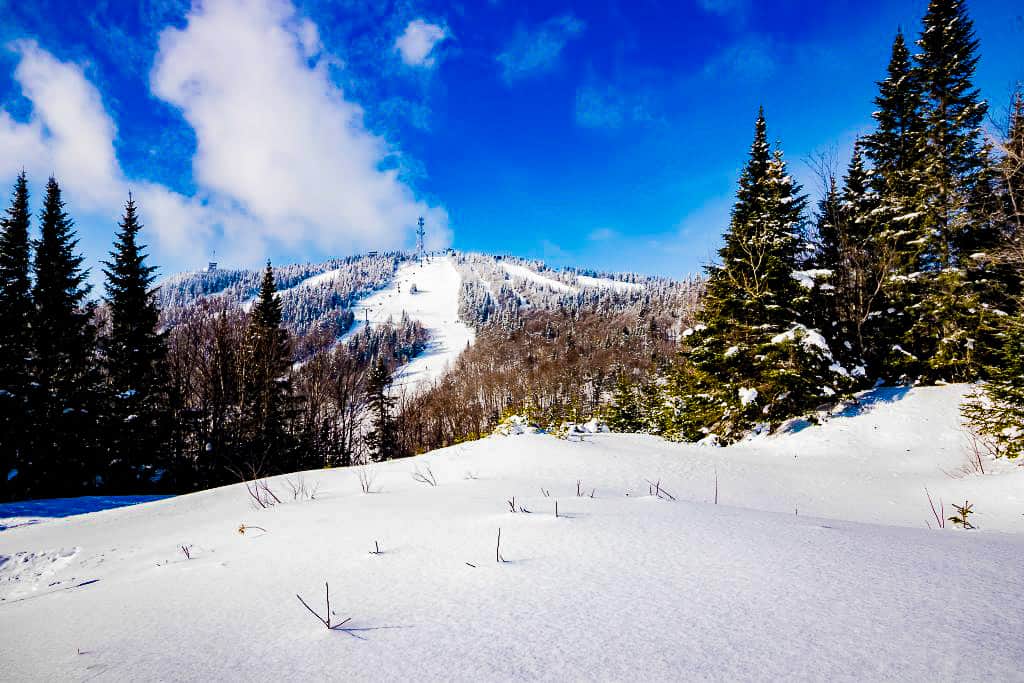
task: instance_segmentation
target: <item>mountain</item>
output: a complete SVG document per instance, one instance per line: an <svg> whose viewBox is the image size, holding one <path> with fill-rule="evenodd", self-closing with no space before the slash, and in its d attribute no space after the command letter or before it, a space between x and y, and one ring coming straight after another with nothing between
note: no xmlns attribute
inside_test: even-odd
<svg viewBox="0 0 1024 683"><path fill-rule="evenodd" d="M617 312L638 311L680 318L693 308L701 285L698 278L679 280L628 273L613 274L574 268L555 270L536 260L451 251L429 255L420 260L405 252L374 253L311 264L294 264L274 268L285 324L295 336L321 334L342 344L364 329L413 322L422 327L427 341L411 361L400 369L397 381L409 391L438 378L464 348L473 343L478 330L489 325L517 325L527 315L541 311ZM162 281L157 295L165 326L175 326L200 304L250 306L258 291L262 270L216 270L175 274Z"/></svg>

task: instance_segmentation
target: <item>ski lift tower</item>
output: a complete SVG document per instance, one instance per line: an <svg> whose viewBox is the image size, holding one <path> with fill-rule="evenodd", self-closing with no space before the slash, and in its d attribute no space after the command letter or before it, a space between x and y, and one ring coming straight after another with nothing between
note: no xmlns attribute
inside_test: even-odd
<svg viewBox="0 0 1024 683"><path fill-rule="evenodd" d="M419 217L418 222L418 227L416 232L417 240L417 257L421 262L425 256L425 234L424 221L423 217Z"/></svg>

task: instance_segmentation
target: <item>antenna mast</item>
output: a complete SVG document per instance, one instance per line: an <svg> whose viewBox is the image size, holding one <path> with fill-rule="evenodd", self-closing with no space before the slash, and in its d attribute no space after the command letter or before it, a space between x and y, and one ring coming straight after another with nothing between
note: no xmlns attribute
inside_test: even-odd
<svg viewBox="0 0 1024 683"><path fill-rule="evenodd" d="M419 217L418 222L418 227L416 232L417 238L417 258L421 260L425 257L425 234L424 221L423 217Z"/></svg>

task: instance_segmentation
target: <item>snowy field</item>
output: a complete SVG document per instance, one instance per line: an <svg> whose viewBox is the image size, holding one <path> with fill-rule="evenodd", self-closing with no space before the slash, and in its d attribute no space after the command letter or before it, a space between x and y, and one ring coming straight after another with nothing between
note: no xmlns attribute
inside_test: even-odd
<svg viewBox="0 0 1024 683"><path fill-rule="evenodd" d="M366 324L377 325L393 321L397 323L405 312L412 319L420 322L429 331L430 339L426 350L396 372L394 383L394 392L412 394L441 376L454 359L476 338L474 330L459 320L458 305L462 279L450 258L433 256L421 262L409 262L401 266L389 286L364 299L353 309L355 324L348 334L352 334Z"/></svg>
<svg viewBox="0 0 1024 683"><path fill-rule="evenodd" d="M1024 680L1024 468L986 461L986 475L968 474L957 410L963 387L875 391L857 408L819 425L722 449L665 443L652 437L598 434L567 442L544 435L496 437L373 467L372 493L363 495L356 470L314 471L301 476L316 498L293 500L284 477L268 482L284 503L258 510L242 485L0 531L0 662L5 680L234 680L246 679L471 680ZM971 500L979 530L936 529L924 488L939 502ZM295 598L324 614L324 582L329 582L333 623L351 620L330 631ZM415 472L436 478L437 487L413 481ZM649 479L667 492L654 497Z"/></svg>

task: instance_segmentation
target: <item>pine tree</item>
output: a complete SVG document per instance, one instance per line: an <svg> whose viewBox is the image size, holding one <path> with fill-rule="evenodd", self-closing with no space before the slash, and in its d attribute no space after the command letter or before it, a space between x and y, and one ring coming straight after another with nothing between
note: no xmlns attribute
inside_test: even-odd
<svg viewBox="0 0 1024 683"><path fill-rule="evenodd" d="M391 375L382 357L378 356L377 362L371 367L366 380L366 391L367 405L371 418L371 426L366 438L369 453L372 460L381 461L391 459L399 455L398 443L393 414L395 403L394 397L390 395Z"/></svg>
<svg viewBox="0 0 1024 683"><path fill-rule="evenodd" d="M88 272L82 268L82 257L74 252L77 246L72 222L65 211L58 182L51 177L48 182L40 219L40 236L35 246L33 298L36 308L32 324L34 346L33 371L38 385L34 428L36 435L30 468L36 491L81 493L85 487L95 484L98 468L95 460L97 431L96 423L99 376L96 355L96 333L91 320L94 306L87 300L91 287L86 283Z"/></svg>
<svg viewBox="0 0 1024 683"><path fill-rule="evenodd" d="M250 314L241 362L241 405L243 429L243 473L253 475L287 471L295 466L294 440L289 428L292 415L293 401L289 371L291 362L290 343L287 331L282 328L282 307L277 296L273 270L268 260L257 299Z"/></svg>
<svg viewBox="0 0 1024 683"><path fill-rule="evenodd" d="M140 477L160 476L154 469L166 455L168 401L165 368L166 347L163 337L158 331L159 315L152 288L156 268L147 265L145 247L136 241L141 227L134 202L130 194L109 260L105 262L106 298L110 314L110 332L102 342L109 400L109 426L106 431L111 460L116 463L111 473L112 485L138 491Z"/></svg>
<svg viewBox="0 0 1024 683"><path fill-rule="evenodd" d="M877 129L864 139L864 151L871 164L871 186L878 203L873 213L875 226L869 247L882 271L878 296L870 327L866 331L865 352L871 365L871 373L891 380L919 374L922 364L918 358L905 349L920 297L920 289L916 280L922 268L922 255L924 247L921 204L923 192L924 121L920 74L914 66L902 32L898 32L893 42L886 78L878 83L879 93L875 100Z"/></svg>
<svg viewBox="0 0 1024 683"><path fill-rule="evenodd" d="M31 377L27 368L32 351L31 320L33 311L29 273L30 259L29 225L30 221L29 196L26 176L23 171L17 178L11 203L0 223L0 430L0 499L8 497L19 488L27 473L22 461L29 447L29 396Z"/></svg>
<svg viewBox="0 0 1024 683"><path fill-rule="evenodd" d="M978 43L963 0L931 0L923 22L923 31L917 43L922 52L914 57L921 86L924 127L922 162L921 230L919 239L923 245L924 293L907 341L915 345L915 355L928 361L927 377L938 379L961 380L977 377L979 362L994 321L989 309L1004 302L990 267L989 253L996 247L998 234L989 218L987 200L991 195L991 171L987 149L982 143L982 126L988 107L971 81L978 61Z"/></svg>
<svg viewBox="0 0 1024 683"><path fill-rule="evenodd" d="M761 421L772 425L814 407L839 389L841 377L821 334L808 326L812 295L798 281L802 255L808 250L801 228L806 198L788 174L781 150L771 151L763 110L758 117L748 163L740 178L737 199L719 256L720 264L707 267L708 277L700 324L686 332L683 369L677 375L675 397L680 423L674 430L691 438L698 433L714 433L727 440L734 439Z"/></svg>

